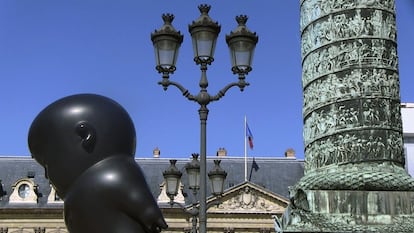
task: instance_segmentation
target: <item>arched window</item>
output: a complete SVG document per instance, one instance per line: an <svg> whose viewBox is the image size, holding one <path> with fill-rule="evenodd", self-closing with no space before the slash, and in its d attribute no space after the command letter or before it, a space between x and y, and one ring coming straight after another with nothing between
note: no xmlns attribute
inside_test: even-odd
<svg viewBox="0 0 414 233"><path fill-rule="evenodd" d="M36 204L37 202L38 197L37 192L38 187L34 182L34 181L28 178L24 178L17 181L12 187L12 192L9 199L9 203L14 204L25 203L25 204L29 203Z"/></svg>

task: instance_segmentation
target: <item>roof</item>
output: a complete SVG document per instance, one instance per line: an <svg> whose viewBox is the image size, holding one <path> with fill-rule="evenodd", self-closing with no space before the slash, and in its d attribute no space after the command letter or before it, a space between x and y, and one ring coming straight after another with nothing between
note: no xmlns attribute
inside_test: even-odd
<svg viewBox="0 0 414 233"><path fill-rule="evenodd" d="M264 158L256 157L255 160L259 168L256 170L251 168L253 158L248 158L247 162L248 172L249 176L247 178L251 177L250 182L262 187L276 194L284 197L288 197L288 187L294 185L303 175L303 169L304 161L293 158L278 157L268 158ZM19 179L26 178L30 175L37 186L38 184L38 203L32 207L53 208L46 202L51 189L48 181L44 176L44 170L36 161L29 157L15 157L0 157L0 178L5 194L0 200L0 207L14 208L21 207L21 204L9 204L9 195L13 192L12 187ZM172 158L136 158L136 160L144 172L147 182L155 198L161 193L160 186L163 181L162 172L169 167L169 160ZM242 157L235 157L227 156L225 157L207 157L207 172L213 168L213 160L218 159L222 160L220 165L228 173L225 183L225 190L245 182L244 172L245 170L245 159ZM177 159L176 165L183 173L182 182L186 188L187 178L184 167L186 163L190 162L190 158L186 159ZM188 189L184 188L184 196L191 195ZM209 196L209 186L207 192Z"/></svg>

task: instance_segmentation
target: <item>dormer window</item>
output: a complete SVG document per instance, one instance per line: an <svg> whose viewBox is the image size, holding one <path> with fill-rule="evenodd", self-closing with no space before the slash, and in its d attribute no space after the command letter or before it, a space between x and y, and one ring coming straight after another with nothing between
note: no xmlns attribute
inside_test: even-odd
<svg viewBox="0 0 414 233"><path fill-rule="evenodd" d="M23 204L27 203L28 204L36 204L37 202L38 197L37 192L38 187L31 178L25 178L17 181L12 187L13 191L12 192L9 199L9 203Z"/></svg>
<svg viewBox="0 0 414 233"><path fill-rule="evenodd" d="M50 193L48 197L48 201L46 201L50 204L54 204L56 203L58 204L62 204L63 202L63 201L57 194L55 188L51 185L50 184L51 189Z"/></svg>

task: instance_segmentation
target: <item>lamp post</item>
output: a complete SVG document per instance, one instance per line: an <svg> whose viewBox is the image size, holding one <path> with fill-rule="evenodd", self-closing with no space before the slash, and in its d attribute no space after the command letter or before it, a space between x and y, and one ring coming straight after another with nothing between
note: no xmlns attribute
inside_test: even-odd
<svg viewBox="0 0 414 233"><path fill-rule="evenodd" d="M192 160L185 165L185 169L187 174L188 180L188 187L192 192L192 197L191 209L188 210L186 207L181 204L174 201L174 197L178 194L180 181L181 179L182 173L176 166L177 160L170 160L170 165L163 173L164 178L166 186L166 193L170 199L170 205L178 204L185 212L189 213L192 217L192 233L197 233L197 218L200 214L200 208L196 205L201 202L196 200L197 193L200 187L200 163L198 159L199 154L194 153L192 156ZM208 173L211 183L211 189L214 196L218 196L222 195L224 188L224 183L227 173L220 166L221 160L214 160L215 167ZM215 202L212 204L216 204L220 202Z"/></svg>
<svg viewBox="0 0 414 233"><path fill-rule="evenodd" d="M176 70L176 64L179 49L183 40L183 35L173 27L172 22L174 19L174 14L163 14L162 17L164 24L159 30L155 30L150 36L154 46L156 62L156 70L162 75L162 79L158 84L162 85L164 90L167 90L170 85L177 87L188 100L196 102L200 105L199 111L200 123L200 211L199 215L200 233L206 233L206 127L208 112L207 105L222 98L229 89L236 86L242 91L250 84L245 81L245 76L252 70L251 65L255 47L258 41L258 36L247 28L246 24L248 17L245 15L236 16L236 20L238 24L237 28L226 35L226 41L230 50L233 74L238 74L238 82L233 82L227 85L215 95L211 95L207 92L208 82L206 74L207 68L214 60L214 53L217 38L221 28L219 24L211 19L208 13L211 7L206 4L202 4L197 7L201 13L200 17L189 25L189 31L191 35L194 53L194 60L196 65L200 65L201 74L201 78L199 82L200 90L197 95L193 95L179 83L169 80L169 76Z"/></svg>

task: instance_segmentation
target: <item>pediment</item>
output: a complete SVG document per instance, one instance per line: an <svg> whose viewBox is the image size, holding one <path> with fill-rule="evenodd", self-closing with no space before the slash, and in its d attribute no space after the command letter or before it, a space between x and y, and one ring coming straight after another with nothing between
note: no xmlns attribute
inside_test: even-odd
<svg viewBox="0 0 414 233"><path fill-rule="evenodd" d="M220 198L221 202L218 206L216 205L211 206L208 210L208 213L243 213L250 214L254 213L267 214L282 214L285 210L289 202L289 200L266 189L253 183L246 181L225 191ZM217 199L216 197L212 197L207 200L209 204L210 203L214 203Z"/></svg>

